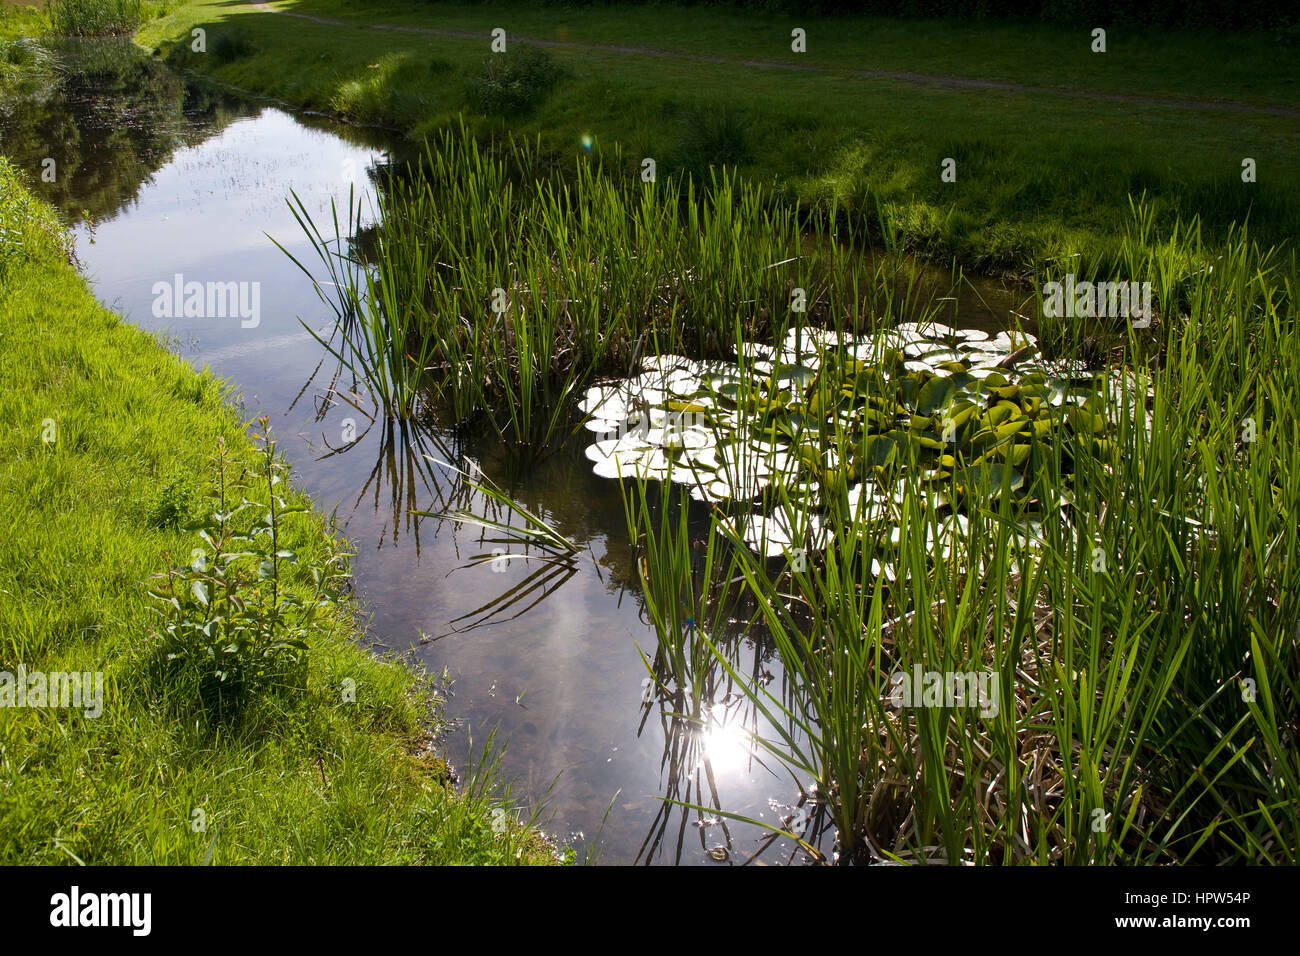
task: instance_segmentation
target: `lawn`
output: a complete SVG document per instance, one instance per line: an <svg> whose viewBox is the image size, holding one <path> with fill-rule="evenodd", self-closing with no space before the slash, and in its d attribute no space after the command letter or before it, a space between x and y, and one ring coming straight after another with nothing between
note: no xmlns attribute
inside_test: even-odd
<svg viewBox="0 0 1300 956"><path fill-rule="evenodd" d="M1264 32L1220 35L1112 27L1106 54L1091 53L1089 31L1039 24L801 17L809 41L806 55L790 52L791 17L697 7L540 8L515 4L361 4L344 0L300 0L271 4L282 15L214 0L180 6L142 29L137 39L178 63L239 87L360 122L389 126L416 140L464 111L486 130L538 136L557 154L592 150L634 176L646 157L655 158L659 175L684 171L707 178L710 165L726 163L792 201L831 203L929 256L992 271L1020 271L1082 251L1106 259L1129 214L1129 196L1147 193L1161 226L1198 214L1209 239L1247 218L1264 244L1288 240L1300 210L1288 184L1299 171L1300 119L1294 105L1300 67L1277 37ZM475 97L489 71L491 30L506 30L508 62L529 40L540 41L562 74L548 91L518 101ZM501 77L500 81L542 89L526 64ZM190 50L195 27L208 31L206 53ZM1244 183L1242 163L1254 159L1257 181ZM312 22L303 16L345 21L347 26ZM949 158L955 181L941 176Z"/></svg>

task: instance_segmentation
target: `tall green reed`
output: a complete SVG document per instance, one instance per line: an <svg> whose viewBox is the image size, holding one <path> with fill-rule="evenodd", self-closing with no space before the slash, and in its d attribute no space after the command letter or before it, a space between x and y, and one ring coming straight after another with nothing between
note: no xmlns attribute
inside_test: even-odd
<svg viewBox="0 0 1300 956"><path fill-rule="evenodd" d="M793 699L777 698L714 655L779 731L762 744L815 784L836 823L843 859L1015 863L1294 862L1300 819L1296 793L1300 598L1296 410L1300 350L1291 302L1297 276L1295 260L1251 245L1242 230L1220 250L1202 247L1195 225L1157 239L1138 217L1120 278L1154 282L1159 303L1159 362L1104 371L1102 395L1039 448L1046 461L1020 492L967 501L964 526L951 525L950 510L906 459L890 475L902 483L884 520L846 511L841 496L780 501L796 511L817 509L834 534L806 567L786 559L765 560L746 549L732 516L714 512L711 526L733 547L742 580L793 681ZM997 713L957 705L897 707L889 701L896 675L916 667L941 674L984 671L997 678ZM813 438L822 447L844 443L824 425ZM1138 329L1120 330L1131 354L1139 354ZM1109 426L1096 436L1093 412Z"/></svg>
<svg viewBox="0 0 1300 956"><path fill-rule="evenodd" d="M570 402L576 390L600 375L626 374L639 342L652 338L658 350L707 357L730 357L737 324L745 337L769 338L783 324L794 300L805 303L807 321L826 321L831 315L913 317L916 266L898 254L873 263L860 259L851 229L836 227L837 211L800 218L761 189L720 170L708 184L677 180L627 185L586 158L560 171L545 159L536 143L514 140L486 147L457 127L429 140L420 161L382 181L375 241L363 257L333 250L299 205L300 223L325 263L342 322L355 328L347 343L379 398L404 414L410 394L421 389L460 423L486 422L500 438L528 458L561 446L576 430Z"/></svg>

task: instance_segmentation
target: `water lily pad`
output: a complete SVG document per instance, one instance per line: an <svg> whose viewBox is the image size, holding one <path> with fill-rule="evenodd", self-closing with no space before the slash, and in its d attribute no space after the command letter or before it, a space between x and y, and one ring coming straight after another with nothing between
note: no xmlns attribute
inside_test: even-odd
<svg viewBox="0 0 1300 956"><path fill-rule="evenodd" d="M658 478L668 475L668 462L660 449L649 449L636 456L611 455L593 464L593 472L599 476L608 478L631 477Z"/></svg>
<svg viewBox="0 0 1300 956"><path fill-rule="evenodd" d="M624 436L602 440L589 445L584 451L585 457L594 462L598 462L615 455L621 455L630 460L651 447L648 443L635 436Z"/></svg>
<svg viewBox="0 0 1300 956"><path fill-rule="evenodd" d="M944 348L927 351L919 357L933 367L945 363L960 362L967 357L967 353L952 349Z"/></svg>
<svg viewBox="0 0 1300 956"><path fill-rule="evenodd" d="M792 556L793 549L818 550L824 549L827 539L827 530L815 512L796 510L779 505L770 515L752 514L746 524L741 536L752 549L768 558Z"/></svg>
<svg viewBox="0 0 1300 956"><path fill-rule="evenodd" d="M610 420L620 420L626 417L629 411L628 404L631 391L626 383L608 385L595 385L588 389L578 404L579 410L586 415L591 415Z"/></svg>
<svg viewBox="0 0 1300 956"><path fill-rule="evenodd" d="M727 498L739 500L748 500L759 494L770 482L768 474L753 471L745 472L736 472L724 466L715 472L713 478L707 486L710 493L719 498Z"/></svg>
<svg viewBox="0 0 1300 956"><path fill-rule="evenodd" d="M957 390L956 385L951 378L941 377L936 377L931 379L921 387L917 398L916 409L919 414L925 416L931 416L948 404Z"/></svg>
<svg viewBox="0 0 1300 956"><path fill-rule="evenodd" d="M614 437L620 433L626 423L623 419L617 420L601 418L587 418L583 424L583 428L605 437Z"/></svg>
<svg viewBox="0 0 1300 956"><path fill-rule="evenodd" d="M991 340L993 345L1009 354L1025 346L1037 346L1037 339L1029 334L1017 331L1006 331L1000 333Z"/></svg>
<svg viewBox="0 0 1300 956"><path fill-rule="evenodd" d="M871 483L860 483L848 489L847 496L850 517L857 521L868 523L880 521L891 517L893 504L891 497L881 492L878 485Z"/></svg>
<svg viewBox="0 0 1300 956"><path fill-rule="evenodd" d="M777 367L771 375L779 388L788 388L797 387L801 390L816 379L817 373L813 368L806 364L784 364Z"/></svg>

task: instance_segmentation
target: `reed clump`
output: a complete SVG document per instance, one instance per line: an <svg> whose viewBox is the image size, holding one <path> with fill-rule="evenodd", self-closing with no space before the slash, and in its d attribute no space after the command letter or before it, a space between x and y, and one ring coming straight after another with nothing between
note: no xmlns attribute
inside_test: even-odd
<svg viewBox="0 0 1300 956"><path fill-rule="evenodd" d="M422 161L388 177L380 187L378 226L366 251L345 247L357 219L328 238L303 210L297 210L304 229L327 268L317 287L337 312L350 358L382 405L396 415L410 415L421 396L462 424L486 423L508 444L532 456L556 448L575 431L571 397L598 375L625 374L637 355L670 351L705 357L733 354L735 330L760 340L772 337L795 302L813 323L841 313L860 326L886 314L909 318L920 308L919 269L900 254L867 263L833 207L804 221L757 186L740 182L723 169L704 188L688 177L625 188L598 163L581 157L572 170L560 170L547 160L538 143L513 140L487 148L458 126L428 141Z"/></svg>
<svg viewBox="0 0 1300 956"><path fill-rule="evenodd" d="M1300 420L1292 398L1300 387L1300 336L1292 305L1299 274L1295 259L1258 246L1241 229L1224 248L1202 245L1195 222L1180 227L1173 242L1141 236L1141 214L1129 238L1122 277L1154 282L1162 320L1152 332L1130 329L1113 357L1157 353L1150 366L1107 365L1094 415L1053 431L1034 451L1043 460L1014 491L1005 485L958 501L905 444L879 508L849 507L847 496L778 496L792 523L814 514L826 533L805 560L763 557L737 521L752 505L713 504L707 534L721 600L735 602L735 577L754 604L748 628L773 640L787 678L778 693L736 668L731 636L706 633L715 661L774 729L754 742L808 782L808 798L823 809L842 861L1123 864L1296 862L1300 829L1300 760L1295 743L1300 721L1300 451ZM688 546L637 482L626 486L653 593L655 568L687 568ZM666 614L656 625L671 662L692 649ZM844 447L835 425L822 422L820 441ZM1093 437L1093 419L1105 425L1104 440Z"/></svg>

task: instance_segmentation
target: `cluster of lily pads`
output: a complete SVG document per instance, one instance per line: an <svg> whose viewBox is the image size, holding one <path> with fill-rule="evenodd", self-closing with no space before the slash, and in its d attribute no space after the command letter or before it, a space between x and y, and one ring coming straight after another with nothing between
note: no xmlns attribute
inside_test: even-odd
<svg viewBox="0 0 1300 956"><path fill-rule="evenodd" d="M975 499L1028 495L1045 464L1054 429L1065 427L1075 449L1081 441L1102 458L1111 452L1105 436L1109 426L1099 380L1077 365L1041 362L1033 336L1019 332L988 333L936 324L907 324L863 337L813 328L792 328L780 347L746 344L736 362L699 360L668 354L649 357L634 378L591 386L580 403L587 428L599 437L585 450L597 476L667 480L684 483L698 501L751 504L740 532L754 550L772 558L799 548L824 548L828 514L848 515L857 526L883 525L886 541L899 542L903 496L920 481L931 483L934 505L945 512L944 535L964 532L963 510ZM910 482L903 479L903 469L919 469ZM941 552L948 549L942 540L929 542Z"/></svg>

